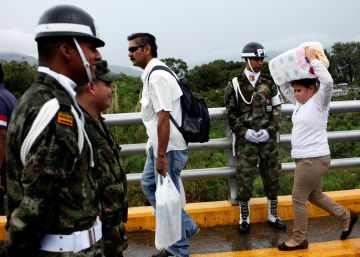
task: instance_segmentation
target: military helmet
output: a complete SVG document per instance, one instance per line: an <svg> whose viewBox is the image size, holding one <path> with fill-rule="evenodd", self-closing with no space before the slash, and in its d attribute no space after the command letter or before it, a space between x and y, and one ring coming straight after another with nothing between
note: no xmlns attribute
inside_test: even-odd
<svg viewBox="0 0 360 257"><path fill-rule="evenodd" d="M266 53L264 47L260 44L255 42L251 42L247 44L246 44L243 49L242 52L241 57L244 58L258 57L262 57L262 58L266 57Z"/></svg>
<svg viewBox="0 0 360 257"><path fill-rule="evenodd" d="M35 40L37 41L42 38L51 37L63 36L68 37L80 37L92 39L95 43L97 47L105 46L105 43L98 36L93 18L85 11L75 6L69 5L59 5L49 9L40 17L35 33Z"/></svg>
<svg viewBox="0 0 360 257"><path fill-rule="evenodd" d="M95 63L96 65L96 70L95 74L97 79L110 83L116 80L118 80L120 79L120 75L113 72L108 68L108 65L106 60L102 60Z"/></svg>

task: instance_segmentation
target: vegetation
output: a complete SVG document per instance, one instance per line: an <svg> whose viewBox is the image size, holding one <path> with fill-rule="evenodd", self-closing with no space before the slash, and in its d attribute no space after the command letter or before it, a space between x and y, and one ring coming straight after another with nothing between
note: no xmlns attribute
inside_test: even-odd
<svg viewBox="0 0 360 257"><path fill-rule="evenodd" d="M230 79L243 71L245 62L238 62L218 60L199 66L189 70L185 61L173 58L167 58L163 60L180 76L185 76L191 89L206 101L209 108L223 106L223 96L224 88ZM328 53L330 64L329 69L336 83L346 83L353 88L346 96L334 97L331 101L359 99L359 92L356 85L360 83L360 42L342 43L333 44L332 51ZM120 113L138 112L142 86L141 78L122 75L119 81L115 82L116 90L114 97L113 105L107 113ZM212 201L228 199L229 192L227 179L205 179L184 181L188 202ZM25 63L10 62L4 64L5 78L4 84L19 98L33 80L36 68ZM360 172L353 170L330 170L324 178L324 191L360 188ZM190 157L186 169L220 167L228 166L227 150L213 150L209 151L190 152ZM113 127L112 131L118 143L122 144L145 143L147 138L144 126L140 125L121 127ZM339 131L360 129L360 113L343 113L341 114L331 114L329 118L328 131ZM360 151L360 145L358 141L345 141L331 144L331 151L333 159L356 157ZM123 156L123 162L128 173L138 173L142 171L145 161L145 155ZM135 206L148 204L139 185L129 185L129 192L130 206ZM226 121L213 121L211 125L211 138L222 138L226 136ZM291 194L293 179L293 173L281 174L281 182L280 195L286 195ZM279 149L280 153L280 163L293 162L290 153L290 145L281 145ZM254 182L254 197L259 197L264 195L261 178L257 177ZM281 126L281 134L290 134L292 125L288 118L283 118ZM268 66L266 62L263 72L268 71Z"/></svg>

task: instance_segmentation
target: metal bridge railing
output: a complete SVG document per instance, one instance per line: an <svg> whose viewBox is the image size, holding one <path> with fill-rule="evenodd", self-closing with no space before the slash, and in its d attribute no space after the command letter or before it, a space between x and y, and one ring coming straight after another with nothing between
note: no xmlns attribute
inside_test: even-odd
<svg viewBox="0 0 360 257"><path fill-rule="evenodd" d="M189 151L225 150L228 152L228 167L222 167L212 168L192 169L184 170L180 176L184 179L219 178L228 178L228 182L230 191L230 200L235 204L237 189L235 177L235 161L232 155L230 136L223 138L212 139L206 143L189 143ZM140 113L120 113L118 114L110 114L104 115L106 123L110 126L119 126L138 125L142 124ZM360 112L360 100L352 101L338 101L330 103L330 113ZM352 130L348 131L336 131L328 132L328 137L329 143L335 142L360 140L360 130ZM330 167L331 169L360 167L360 156L354 158L332 159ZM145 154L145 142L138 144L133 144L121 145L122 149L121 154L126 155ZM226 120L225 107L221 108L209 108L209 111L211 120ZM128 184L140 183L141 173L132 173L127 175ZM289 104L282 104L282 116L291 116L293 109L293 105ZM281 168L281 172L290 172L295 170L295 163L282 163ZM280 135L280 144L290 144L291 134Z"/></svg>

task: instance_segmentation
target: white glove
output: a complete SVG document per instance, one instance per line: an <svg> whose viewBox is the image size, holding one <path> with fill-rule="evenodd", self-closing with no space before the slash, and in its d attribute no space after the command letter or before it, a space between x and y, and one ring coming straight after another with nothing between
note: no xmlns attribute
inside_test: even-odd
<svg viewBox="0 0 360 257"><path fill-rule="evenodd" d="M246 131L245 138L245 139L249 141L250 142L255 143L259 143L258 137L257 136L257 132L256 134L255 130L251 129L249 129Z"/></svg>
<svg viewBox="0 0 360 257"><path fill-rule="evenodd" d="M258 141L261 142L265 142L269 140L269 134L266 129L262 129L257 132Z"/></svg>

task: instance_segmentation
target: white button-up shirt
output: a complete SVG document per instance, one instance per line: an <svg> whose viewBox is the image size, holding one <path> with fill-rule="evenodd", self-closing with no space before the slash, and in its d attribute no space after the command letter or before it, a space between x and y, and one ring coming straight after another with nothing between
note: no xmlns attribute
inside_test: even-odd
<svg viewBox="0 0 360 257"><path fill-rule="evenodd" d="M143 83L141 103L141 113L143 122L146 128L147 134L148 135L147 150L151 147L153 148L155 156L157 156L158 146L158 138L157 125L158 121L157 114L160 111L166 111L170 113L180 127L181 123L182 112L180 99L182 92L180 87L177 81L169 72L161 70L157 70L152 73L149 80L149 74L153 67L158 65L167 66L163 63L154 57L147 65L141 77ZM173 150L183 150L187 149L187 145L181 133L175 126L170 119L170 135L167 148L167 152Z"/></svg>
<svg viewBox="0 0 360 257"><path fill-rule="evenodd" d="M296 101L293 88L291 86L289 82L279 87L288 100L295 105L294 111L292 117L293 126L291 138L292 149L291 154L293 158L307 158L324 156L330 154L326 130L327 126L329 111L329 106L331 99L333 87L333 81L331 76L327 69L323 66L319 60L312 60L311 65L320 82L320 87L318 90L306 103L302 104Z"/></svg>

